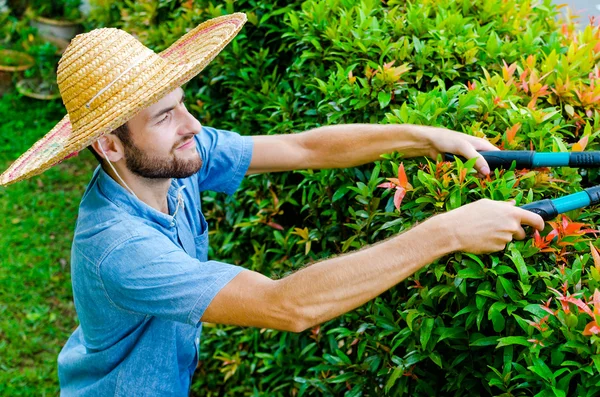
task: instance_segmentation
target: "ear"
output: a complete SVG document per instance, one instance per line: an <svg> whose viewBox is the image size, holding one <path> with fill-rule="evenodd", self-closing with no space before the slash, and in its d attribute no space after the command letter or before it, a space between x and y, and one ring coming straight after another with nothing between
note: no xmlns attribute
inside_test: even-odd
<svg viewBox="0 0 600 397"><path fill-rule="evenodd" d="M92 146L97 153L104 159L108 158L108 160L114 163L117 162L123 158L124 152L121 142L114 136L110 134L102 136L92 143Z"/></svg>

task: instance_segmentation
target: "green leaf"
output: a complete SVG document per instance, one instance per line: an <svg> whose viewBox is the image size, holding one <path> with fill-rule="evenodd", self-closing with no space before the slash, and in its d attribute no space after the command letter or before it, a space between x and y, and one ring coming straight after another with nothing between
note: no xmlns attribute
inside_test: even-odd
<svg viewBox="0 0 600 397"><path fill-rule="evenodd" d="M526 337L518 336L512 336L508 337L503 337L498 339L499 343L496 347L497 348L504 346L514 345L515 344L522 345L527 347L531 347L531 342L528 342Z"/></svg>
<svg viewBox="0 0 600 397"><path fill-rule="evenodd" d="M477 279L481 279L485 278L485 275L481 272L474 269L468 268L466 269L462 269L457 273L457 277L459 277L465 279L470 279L468 278Z"/></svg>
<svg viewBox="0 0 600 397"><path fill-rule="evenodd" d="M426 318L425 320L424 318L420 331L420 339L423 350L426 350L426 347L429 340L431 336L431 334L434 324L434 319L432 318Z"/></svg>
<svg viewBox="0 0 600 397"><path fill-rule="evenodd" d="M545 380L554 384L554 377L552 372L546 364L540 359L536 357L532 357L532 361L534 365L527 367L530 370Z"/></svg>
<svg viewBox="0 0 600 397"><path fill-rule="evenodd" d="M528 278L529 275L527 267L521 254L517 248L515 244L510 244L509 250L511 253L510 257L516 268L518 272L521 282L525 285L529 285Z"/></svg>
<svg viewBox="0 0 600 397"><path fill-rule="evenodd" d="M401 366L397 366L394 370L391 375L388 379L385 386L385 391L387 394L392 387L393 387L397 380L399 376L401 376L404 372L402 367Z"/></svg>
<svg viewBox="0 0 600 397"><path fill-rule="evenodd" d="M429 354L429 358L436 364L441 368L443 368L441 356L437 352L433 352Z"/></svg>
<svg viewBox="0 0 600 397"><path fill-rule="evenodd" d="M378 98L379 104L382 109L388 105L391 99L391 94L387 92L381 91L380 91L377 96Z"/></svg>
<svg viewBox="0 0 600 397"><path fill-rule="evenodd" d="M350 379L357 376L356 375L356 374L352 372L345 372L342 374L338 375L333 378L328 380L329 383L341 383L345 382Z"/></svg>
<svg viewBox="0 0 600 397"><path fill-rule="evenodd" d="M399 218L391 221L389 221L383 224L379 229L380 230L385 230L394 226L401 224L407 220L403 218Z"/></svg>
<svg viewBox="0 0 600 397"><path fill-rule="evenodd" d="M567 395L565 391L554 387L552 387L552 390L555 396L558 397L566 397Z"/></svg>
<svg viewBox="0 0 600 397"><path fill-rule="evenodd" d="M452 327L450 328L437 328L436 331L440 330L441 329L442 330L438 339L438 343L443 340L446 339L461 339L465 337L465 332L464 328Z"/></svg>
<svg viewBox="0 0 600 397"><path fill-rule="evenodd" d="M415 319L424 314L415 309L410 309L412 310L409 310L406 318L406 322L408 327L412 332L413 330L413 323Z"/></svg>
<svg viewBox="0 0 600 397"><path fill-rule="evenodd" d="M600 372L600 355L594 355L593 354L592 359L595 365L597 371Z"/></svg>
<svg viewBox="0 0 600 397"><path fill-rule="evenodd" d="M515 301L513 302L517 302L521 299L520 298L517 292L512 285L512 282L508 280L503 277L499 276L497 280L501 283L502 287L511 300Z"/></svg>
<svg viewBox="0 0 600 397"><path fill-rule="evenodd" d="M485 268L486 267L485 265L478 256L471 253L466 252L462 254L468 257L477 263L481 268Z"/></svg>
<svg viewBox="0 0 600 397"><path fill-rule="evenodd" d="M340 199L346 194L349 189L348 190L348 186L343 186L336 190L332 197L332 202L334 202Z"/></svg>
<svg viewBox="0 0 600 397"><path fill-rule="evenodd" d="M574 109L573 106L569 105L570 104L566 104L565 103L564 108L566 112L569 116L573 117L574 113Z"/></svg>
<svg viewBox="0 0 600 397"><path fill-rule="evenodd" d="M500 299L497 294L491 291L481 290L483 291L477 291L476 294L497 300Z"/></svg>
<svg viewBox="0 0 600 397"><path fill-rule="evenodd" d="M345 363L349 365L353 364L352 363L349 357L343 352L339 349L337 349L336 352L337 356Z"/></svg>
<svg viewBox="0 0 600 397"><path fill-rule="evenodd" d="M501 312L506 306L506 304L502 302L495 302L490 308L488 312L488 319L491 319L493 326L495 332L500 332L504 329L505 325L505 321L504 317Z"/></svg>
<svg viewBox="0 0 600 397"><path fill-rule="evenodd" d="M531 288L531 285L529 284L525 284L523 283L519 280L518 282L523 292L523 294L525 297L530 290Z"/></svg>
<svg viewBox="0 0 600 397"><path fill-rule="evenodd" d="M461 315L469 313L473 311L477 310L477 307L473 305L470 305L462 309L453 316L453 318L455 318Z"/></svg>
<svg viewBox="0 0 600 397"><path fill-rule="evenodd" d="M516 274L515 270L508 266L504 265L499 265L493 269L495 271L497 275L512 274Z"/></svg>
<svg viewBox="0 0 600 397"><path fill-rule="evenodd" d="M478 339L471 343L470 342L470 346L487 346L496 345L497 343L498 337L496 336L491 336L489 337L483 337Z"/></svg>

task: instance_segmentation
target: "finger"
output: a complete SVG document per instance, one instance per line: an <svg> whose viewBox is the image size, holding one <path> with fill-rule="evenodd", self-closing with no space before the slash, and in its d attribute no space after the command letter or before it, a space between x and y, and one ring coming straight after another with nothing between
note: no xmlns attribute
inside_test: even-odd
<svg viewBox="0 0 600 397"><path fill-rule="evenodd" d="M524 230L521 226L519 226L516 232L513 233L513 238L518 240L522 240L526 238L526 233Z"/></svg>
<svg viewBox="0 0 600 397"><path fill-rule="evenodd" d="M543 230L545 226L545 222L540 215L530 211L519 208L516 209L519 211L520 223L523 224L534 227L539 231Z"/></svg>
<svg viewBox="0 0 600 397"><path fill-rule="evenodd" d="M468 141L469 141L476 150L481 151L499 151L500 149L488 141L486 139L472 136L467 136Z"/></svg>
<svg viewBox="0 0 600 397"><path fill-rule="evenodd" d="M484 175L489 175L490 171L489 166L487 162L477 151L473 146L468 143L466 143L459 148L459 154L466 158L468 160L476 157L475 167L478 171Z"/></svg>

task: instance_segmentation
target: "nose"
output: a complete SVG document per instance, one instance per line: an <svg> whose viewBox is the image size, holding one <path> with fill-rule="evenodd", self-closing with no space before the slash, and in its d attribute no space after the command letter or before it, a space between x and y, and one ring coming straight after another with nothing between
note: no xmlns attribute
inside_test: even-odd
<svg viewBox="0 0 600 397"><path fill-rule="evenodd" d="M196 134L199 133L202 126L200 122L189 112L185 106L182 106L181 111L182 122L181 122L179 130L179 134L182 135Z"/></svg>

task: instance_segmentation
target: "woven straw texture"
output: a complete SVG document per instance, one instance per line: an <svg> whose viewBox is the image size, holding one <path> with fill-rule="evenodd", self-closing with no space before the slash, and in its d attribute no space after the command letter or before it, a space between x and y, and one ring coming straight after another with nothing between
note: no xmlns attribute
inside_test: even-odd
<svg viewBox="0 0 600 397"><path fill-rule="evenodd" d="M129 120L143 109L155 103L167 94L187 82L203 70L238 33L247 19L242 12L207 20L186 34L161 53L156 54L126 32L113 28L102 28L78 35L69 44L58 64L57 79L62 99L68 113L56 126L15 161L0 177L0 185L8 185L41 173L60 162L75 155L102 135L109 133Z"/></svg>

